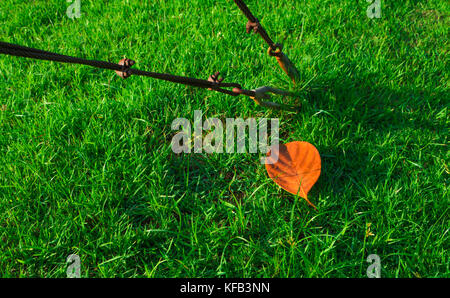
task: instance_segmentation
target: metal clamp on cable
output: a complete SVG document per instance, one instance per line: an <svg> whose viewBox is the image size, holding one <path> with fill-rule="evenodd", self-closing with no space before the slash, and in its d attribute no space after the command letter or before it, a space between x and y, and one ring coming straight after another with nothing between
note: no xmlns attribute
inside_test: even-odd
<svg viewBox="0 0 450 298"><path fill-rule="evenodd" d="M279 57L283 54L282 49L283 51L283 45L281 44L275 44L275 48L269 47L268 51L268 55L272 57Z"/></svg>
<svg viewBox="0 0 450 298"><path fill-rule="evenodd" d="M215 74L211 75L208 79L208 81L213 83L217 85L219 85L223 82L224 78L223 77L219 78L220 74L220 72L216 72ZM208 88L208 90L213 90L212 88Z"/></svg>
<svg viewBox="0 0 450 298"><path fill-rule="evenodd" d="M126 79L131 76L131 71L130 69L135 63L136 62L130 59L126 58L121 60L120 60L118 64L122 66L122 67L121 71L116 71L116 74L120 76L121 78Z"/></svg>
<svg viewBox="0 0 450 298"><path fill-rule="evenodd" d="M246 25L246 31L249 35L250 34L252 30L255 34L258 33L261 28L261 24L260 24L259 20L256 19L256 22L248 21Z"/></svg>
<svg viewBox="0 0 450 298"><path fill-rule="evenodd" d="M210 88L208 88L208 90L212 90L220 92L229 95L234 96L238 96L240 95L233 91L236 89L242 90L242 86L240 84L234 83L223 83L224 79L223 77L218 77L220 76L220 72L216 72L216 73L212 75L208 78L208 82L212 83L211 84ZM231 88L231 87L235 88L232 90L228 90L223 88Z"/></svg>

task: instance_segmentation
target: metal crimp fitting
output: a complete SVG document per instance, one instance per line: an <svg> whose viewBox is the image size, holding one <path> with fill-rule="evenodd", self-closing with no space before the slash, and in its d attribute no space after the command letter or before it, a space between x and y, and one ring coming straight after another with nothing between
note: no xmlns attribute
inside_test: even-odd
<svg viewBox="0 0 450 298"><path fill-rule="evenodd" d="M248 21L246 25L246 32L249 34L252 30L254 33L258 33L261 27L261 26L258 19L256 22Z"/></svg>
<svg viewBox="0 0 450 298"><path fill-rule="evenodd" d="M122 70L118 71L117 70L115 71L117 75L124 79L126 79L131 76L131 72L130 69L135 63L136 62L132 60L127 58L123 58L125 59L120 60L118 64L122 66Z"/></svg>

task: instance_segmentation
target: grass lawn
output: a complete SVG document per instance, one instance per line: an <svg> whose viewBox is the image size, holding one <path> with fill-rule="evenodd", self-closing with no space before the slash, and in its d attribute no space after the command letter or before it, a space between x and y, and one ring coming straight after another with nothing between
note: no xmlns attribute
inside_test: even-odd
<svg viewBox="0 0 450 298"><path fill-rule="evenodd" d="M245 34L246 19L231 0L124 1L81 0L81 19L68 19L66 0L1 0L0 5L0 40L68 55L117 62L125 56L135 60L137 69L204 78L220 70L229 82L238 82L248 89L268 85L302 92L300 113L269 110L256 105L251 100L141 77L123 80L111 71L0 55L0 277L66 277L66 256L77 253L81 259L81 277L366 277L368 255L380 255L382 277L450 277L449 191L449 24L450 4L445 1L382 1L382 18L369 19L365 12L370 4L363 0L293 1L247 0L249 6L275 41L284 43L284 50L301 72L301 79L295 87L267 53L267 46L259 36ZM316 145L322 157L322 174L309 196L318 211L276 186L258 160L263 154L174 154L171 149L172 121L180 116L193 121L194 110L202 110L205 118L279 118L281 142L306 141Z"/></svg>

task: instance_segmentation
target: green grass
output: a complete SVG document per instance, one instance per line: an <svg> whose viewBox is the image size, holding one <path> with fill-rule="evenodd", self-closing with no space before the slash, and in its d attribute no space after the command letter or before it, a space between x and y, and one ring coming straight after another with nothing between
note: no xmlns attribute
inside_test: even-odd
<svg viewBox="0 0 450 298"><path fill-rule="evenodd" d="M267 110L242 97L238 98L137 76L124 81L110 71L0 55L0 277L66 277L66 258L70 254L80 255L82 277L366 277L368 254L380 255L383 277L450 277L449 192L449 4L445 1L382 1L382 19L369 19L366 15L367 1L267 1L246 1L275 41L285 43L285 51L303 75L296 88L266 53L266 46L258 36L244 34L245 18L231 0L130 1L102 1L82 0L82 18L71 20L66 15L67 1L35 1L1 0L0 5L0 40L76 56L116 62L125 56L136 60L138 69L204 78L220 69L228 82L240 82L246 89L267 85L294 90L303 90L302 109L298 114ZM174 155L170 148L172 120L181 116L192 120L195 109L202 110L207 118L280 118L282 142L302 140L315 144L322 156L322 175L309 196L319 211L278 188L268 177L256 154Z"/></svg>

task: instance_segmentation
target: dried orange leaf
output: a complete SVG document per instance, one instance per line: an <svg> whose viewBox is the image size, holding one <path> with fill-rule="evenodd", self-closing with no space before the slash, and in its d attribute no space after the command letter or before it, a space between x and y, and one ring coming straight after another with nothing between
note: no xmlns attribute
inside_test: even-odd
<svg viewBox="0 0 450 298"><path fill-rule="evenodd" d="M308 199L308 193L313 186L317 181L321 173L321 160L319 152L312 144L305 142L293 142L286 144L281 144L276 148L272 148L272 151L268 153L268 156L266 160L266 169L270 178L282 188L292 194L297 195L303 198L313 207L317 209Z"/></svg>

